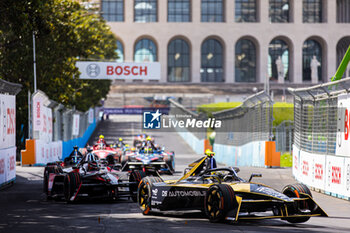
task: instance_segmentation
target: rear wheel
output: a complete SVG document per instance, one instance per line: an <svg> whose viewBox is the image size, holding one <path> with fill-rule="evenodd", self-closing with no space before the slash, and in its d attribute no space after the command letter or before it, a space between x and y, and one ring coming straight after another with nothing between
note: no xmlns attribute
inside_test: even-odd
<svg viewBox="0 0 350 233"><path fill-rule="evenodd" d="M80 174L75 172L71 172L66 175L64 179L64 195L65 199L68 203L73 201L77 199L73 198L72 200L73 195L76 195L76 191L80 188L81 182L81 178Z"/></svg>
<svg viewBox="0 0 350 233"><path fill-rule="evenodd" d="M137 192L138 186L140 182L146 175L143 171L132 171L129 178L129 182L134 182L137 184L130 184L129 187L131 197L134 202L137 202Z"/></svg>
<svg viewBox="0 0 350 233"><path fill-rule="evenodd" d="M309 189L306 185L302 184L298 183L300 184L286 185L288 186L284 187L282 193L291 198L295 197L300 198L302 193L307 194L311 197L312 197L311 191ZM297 218L286 218L287 221L291 223L302 223L307 221L311 218L309 217L301 217ZM311 211L311 209L307 201L300 201L296 207L297 212L300 209L307 209Z"/></svg>
<svg viewBox="0 0 350 233"><path fill-rule="evenodd" d="M205 197L204 206L204 210L207 217L209 218L210 222L214 222L214 223L223 221L225 218L228 212L229 211L233 209L238 207L238 204L236 200L234 191L231 187L231 186L224 184L219 184L217 185L212 185L207 192Z"/></svg>
<svg viewBox="0 0 350 233"><path fill-rule="evenodd" d="M51 173L57 174L62 172L62 169L56 165L52 166L53 165L45 167L43 177L43 191L47 196L47 198L50 198L49 195L48 189L49 177Z"/></svg>
<svg viewBox="0 0 350 233"><path fill-rule="evenodd" d="M142 179L138 187L137 198L138 204L144 215L149 215L151 210L151 188L153 183L162 182L162 181L163 180L158 177L146 177Z"/></svg>

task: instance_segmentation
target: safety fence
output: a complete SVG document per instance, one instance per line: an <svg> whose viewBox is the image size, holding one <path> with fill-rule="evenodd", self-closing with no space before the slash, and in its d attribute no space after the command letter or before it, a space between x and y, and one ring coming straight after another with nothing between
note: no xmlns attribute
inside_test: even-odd
<svg viewBox="0 0 350 233"><path fill-rule="evenodd" d="M91 108L85 112L80 112L74 109L67 108L60 104L49 99L45 93L39 90L32 95L31 113L32 132L31 139L26 140L26 150L22 150L22 165L44 165L49 162L60 160L69 155L75 145L80 147L84 147L89 139L95 128L99 119L99 108Z"/></svg>
<svg viewBox="0 0 350 233"><path fill-rule="evenodd" d="M275 135L276 147L276 151L283 153L291 153L292 151L293 140L294 126L294 122L289 120L285 120L287 121L284 121L279 125L275 127Z"/></svg>
<svg viewBox="0 0 350 233"><path fill-rule="evenodd" d="M303 88L295 89L289 88L290 93L294 94L294 134L293 157L293 175L300 181L316 189L331 195L346 199L350 199L350 143L349 139L350 87L350 77L339 81L327 83L308 88Z"/></svg>
<svg viewBox="0 0 350 233"><path fill-rule="evenodd" d="M16 96L20 91L22 86L18 84L11 83L0 79L0 142L0 188L6 185L15 181L16 175Z"/></svg>
<svg viewBox="0 0 350 233"><path fill-rule="evenodd" d="M212 113L214 121L221 121L221 126L214 129L216 134L215 138L214 149L217 161L232 166L265 166L266 143L272 136L272 114L273 108L272 102L268 94L264 92L260 92L247 98L240 106L232 109ZM190 128L184 129L182 128L177 130L187 143L198 153L203 153L205 146L206 132L206 128ZM199 119L203 120L208 119L207 115L196 113L187 109L182 105L171 99L170 113L168 114L179 120L184 115L195 119Z"/></svg>
<svg viewBox="0 0 350 233"><path fill-rule="evenodd" d="M213 113L214 118L222 121L222 127L215 129L216 134L214 148L217 160L229 165L240 166L265 166L265 142L269 140L272 136L272 125L273 119L272 117L273 105L269 95L263 91L249 97L238 107Z"/></svg>

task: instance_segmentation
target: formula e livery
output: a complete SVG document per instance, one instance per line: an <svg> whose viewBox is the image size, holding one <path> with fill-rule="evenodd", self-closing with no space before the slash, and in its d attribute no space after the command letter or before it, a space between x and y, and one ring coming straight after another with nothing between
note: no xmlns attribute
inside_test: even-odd
<svg viewBox="0 0 350 233"><path fill-rule="evenodd" d="M137 195L137 187L141 179L145 177L145 173L141 171L123 172L120 170L121 166L117 164L109 163L106 159L100 158L89 149L87 153L75 166L64 166L64 163L59 162L47 164L44 171L44 191L47 195L48 198L59 199L63 198L68 202L73 202L80 199L107 199L114 200L123 197L131 197L135 202Z"/></svg>
<svg viewBox="0 0 350 233"><path fill-rule="evenodd" d="M143 178L139 185L137 201L144 215L148 215L154 211L200 210L204 212L211 222L217 222L228 220L236 222L243 219L254 219L277 218L293 223L300 223L308 221L310 217L317 216L327 217L327 215L317 203L313 199L310 191L305 185L301 184L287 185L281 192L277 191L270 187L262 184L251 182L252 177L261 177L261 174L252 174L248 182L237 176L238 168L213 168L208 165L209 156L205 156L194 165L183 177L178 180L172 180L164 181L159 177L147 177Z"/></svg>

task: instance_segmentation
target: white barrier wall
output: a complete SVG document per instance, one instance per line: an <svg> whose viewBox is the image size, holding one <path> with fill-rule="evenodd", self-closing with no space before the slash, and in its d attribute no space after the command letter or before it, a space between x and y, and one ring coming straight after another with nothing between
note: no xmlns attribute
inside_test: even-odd
<svg viewBox="0 0 350 233"><path fill-rule="evenodd" d="M322 191L331 195L336 196L340 198L350 199L350 159L342 156L327 155L319 154L314 154L300 150L294 146L293 149L293 174L297 180L309 186Z"/></svg>
<svg viewBox="0 0 350 233"><path fill-rule="evenodd" d="M62 159L62 141L59 141L47 143L44 141L40 140L36 140L35 145L35 149L36 153L35 156L36 165L45 165L50 162L53 162L58 161Z"/></svg>
<svg viewBox="0 0 350 233"><path fill-rule="evenodd" d="M9 182L15 179L16 175L16 107L15 100L16 102L15 96L10 95L6 95L0 94L0 186L5 183Z"/></svg>

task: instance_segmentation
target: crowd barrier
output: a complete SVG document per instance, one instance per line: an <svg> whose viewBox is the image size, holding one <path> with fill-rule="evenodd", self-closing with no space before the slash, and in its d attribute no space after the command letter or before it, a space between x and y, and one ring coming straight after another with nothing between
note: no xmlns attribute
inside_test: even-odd
<svg viewBox="0 0 350 233"><path fill-rule="evenodd" d="M15 95L18 94L21 89L21 85L7 82L0 79L0 188L6 185L15 181L16 175L16 99Z"/></svg>
<svg viewBox="0 0 350 233"><path fill-rule="evenodd" d="M33 94L32 115L33 135L32 139L26 140L26 149L22 151L22 157L21 159L22 165L27 165L40 166L45 165L50 162L61 160L68 156L72 151L74 146L85 147L85 146L96 127L99 117L99 108L91 108L87 111L83 113L75 110L75 109L66 108L56 102L49 99L44 92L39 90Z"/></svg>
<svg viewBox="0 0 350 233"><path fill-rule="evenodd" d="M346 78L339 81L327 83L308 88L294 89L288 89L294 96L294 123L295 127L294 132L293 159L293 174L298 181L305 184L318 191L340 198L350 200L350 148L349 131L350 95L348 94L350 89L350 78Z"/></svg>

